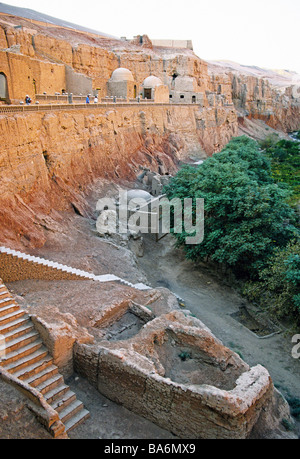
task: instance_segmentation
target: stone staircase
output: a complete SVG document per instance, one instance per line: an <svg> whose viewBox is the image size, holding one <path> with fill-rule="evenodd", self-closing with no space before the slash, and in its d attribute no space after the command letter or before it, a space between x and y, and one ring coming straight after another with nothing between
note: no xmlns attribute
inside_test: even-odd
<svg viewBox="0 0 300 459"><path fill-rule="evenodd" d="M140 290L148 290L150 287L142 283L133 284L113 274L96 275L92 273L81 270L49 260L39 257L34 256L2 246L0 246L0 263L1 261L1 257L5 257L0 265L0 271L2 279L6 282L12 282L26 278L29 279L51 279L55 280L72 279L92 280L93 281L102 283L115 282Z"/></svg>
<svg viewBox="0 0 300 459"><path fill-rule="evenodd" d="M65 426L65 431L69 432L83 422L90 416L88 411L84 408L83 403L76 399L76 395L64 382L63 376L59 374L58 369L53 363L53 360L49 354L47 349L44 345L29 316L15 301L11 296L5 285L0 280L0 333L5 352L0 355L0 367L4 367L7 371L19 380L25 382L41 393L46 401L58 414L61 421Z"/></svg>

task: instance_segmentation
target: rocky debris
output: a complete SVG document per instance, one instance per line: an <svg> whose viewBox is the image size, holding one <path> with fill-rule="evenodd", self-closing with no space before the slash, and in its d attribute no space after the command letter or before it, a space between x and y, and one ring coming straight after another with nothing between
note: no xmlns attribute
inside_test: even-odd
<svg viewBox="0 0 300 459"><path fill-rule="evenodd" d="M149 170L148 168L140 168L144 171L138 176L138 181L142 182L146 189L153 195L151 196L157 197L163 194L163 189L169 182L172 177L169 173L165 173L161 174L157 172Z"/></svg>
<svg viewBox="0 0 300 459"><path fill-rule="evenodd" d="M140 166L139 169L143 171L137 177L136 186L141 185L143 189L134 188L127 190L119 190L119 196L109 201L100 199L97 205L97 210L100 210L96 223L97 232L100 237L107 237L119 246L127 247L138 257L142 257L144 252L143 234L152 232L148 217L145 228L143 225L143 221L136 216L140 211L151 213L156 206L151 205L159 202L153 198L163 197L163 189L169 182L172 177L170 174L161 175L157 172L152 171L146 167ZM110 204L113 208L107 208Z"/></svg>

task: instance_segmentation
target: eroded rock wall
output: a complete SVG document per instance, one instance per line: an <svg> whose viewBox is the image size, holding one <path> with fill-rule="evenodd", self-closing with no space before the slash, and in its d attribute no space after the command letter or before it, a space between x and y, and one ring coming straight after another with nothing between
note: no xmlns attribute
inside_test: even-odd
<svg viewBox="0 0 300 459"><path fill-rule="evenodd" d="M68 90L66 83L65 66L72 68L76 72L91 79L93 88L101 98L107 95L106 85L113 71L119 67L126 67L132 72L138 92L143 80L150 75L156 75L172 91L196 93L204 107L216 107L234 102L237 111L242 111L244 116L261 119L274 128L286 131L299 129L300 118L299 97L296 101L287 82L286 89L271 85L266 71L266 78L254 67L250 69L239 65L239 72L233 71L229 64L224 66L209 64L197 56L189 49L178 49L152 45L151 40L145 35L141 40L123 40L110 38L38 22L0 14L0 71L6 75L8 84L9 100L17 103L24 98L27 92L33 99L35 94L60 92L64 89Z"/></svg>
<svg viewBox="0 0 300 459"><path fill-rule="evenodd" d="M22 18L0 15L0 72L6 74L9 100L18 103L28 94L34 98L34 94L60 92L66 88L66 66L78 75L89 78L93 88L101 97L106 95L106 84L114 70L120 66L128 68L133 74L138 89L145 78L154 73L172 90L201 96L201 104L136 106L73 110L38 112L0 116L1 149L0 154L0 174L1 242L13 245L41 246L45 243L48 217L58 211L76 211L83 215L89 215L84 193L88 186L101 177L113 180L136 178L140 166L147 167L162 174L175 172L179 160L193 153L210 155L221 150L232 137L238 134L238 115L262 119L273 127L287 131L299 128L300 113L299 108L288 91L281 95L262 79L208 71L208 64L188 49L171 49L152 46L148 39L146 47L137 43L102 37L69 29L28 21Z"/></svg>
<svg viewBox="0 0 300 459"><path fill-rule="evenodd" d="M275 72L265 70L266 77L251 75L263 70L262 69L250 68L245 68L245 74L242 74L240 69L238 72L225 67L210 64L209 68L211 91L225 95L228 101L231 99L238 114L241 120L244 118L264 121L270 127L283 132L290 132L298 130L300 127L299 75L295 74L294 78L287 78L283 81Z"/></svg>
<svg viewBox="0 0 300 459"><path fill-rule="evenodd" d="M0 154L0 237L3 244L7 243L14 246L19 243L31 246L42 246L46 240L45 231L48 217L56 211L77 211L83 215L90 215L85 199L85 190L98 178L135 180L140 171L139 166L148 167L152 170L164 173L173 173L177 170L178 162L193 153L205 155L205 151L211 153L222 148L237 131L237 120L235 111L221 107L217 110L205 110L195 106L169 106L139 106L135 105L81 110L68 110L56 112L40 112L6 115L0 116L1 149Z"/></svg>
<svg viewBox="0 0 300 459"><path fill-rule="evenodd" d="M0 16L0 50L6 53L0 56L0 72L4 70L9 82L10 100L18 103L18 99L23 100L27 91L33 99L35 94L59 92L67 88L65 82L52 75L61 72L61 67L67 66L93 80L93 89L97 91L100 98L107 95L106 85L113 71L119 67L126 67L132 72L138 89L146 77L154 74L170 87L175 81L174 76L177 77L177 87L180 79L184 88L188 85L193 92L202 92L205 99L205 93L209 88L210 78L207 71L207 64L188 49L179 49L171 50L167 48L153 47L148 37L149 46L142 45L133 41L126 41L115 39L105 39L98 36L60 27L52 27L46 24L32 23L23 18ZM22 68L5 68L5 60L14 61L22 61ZM37 67L48 64L50 72L45 67L42 81ZM25 86L21 85L18 80L23 80Z"/></svg>
<svg viewBox="0 0 300 459"><path fill-rule="evenodd" d="M232 85L232 95L235 106L238 111L245 110L249 119L261 119L273 128L286 132L290 132L299 129L300 123L300 104L299 99L294 98L291 88L287 88L284 90L275 89L267 80L249 76L241 76L231 75Z"/></svg>

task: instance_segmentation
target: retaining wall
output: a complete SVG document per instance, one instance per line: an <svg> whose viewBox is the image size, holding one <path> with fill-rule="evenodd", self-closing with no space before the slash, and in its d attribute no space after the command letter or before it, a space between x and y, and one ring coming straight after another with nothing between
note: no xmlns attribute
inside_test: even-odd
<svg viewBox="0 0 300 459"><path fill-rule="evenodd" d="M15 282L17 281L29 279L52 280L79 280L84 278L72 273L68 273L42 264L33 263L29 260L25 260L5 253L0 253L0 269L1 277L5 283Z"/></svg>

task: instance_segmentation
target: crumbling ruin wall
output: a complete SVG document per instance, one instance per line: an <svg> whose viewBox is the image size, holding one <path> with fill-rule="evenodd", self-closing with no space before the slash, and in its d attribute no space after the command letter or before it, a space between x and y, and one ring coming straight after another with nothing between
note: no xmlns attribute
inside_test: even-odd
<svg viewBox="0 0 300 459"><path fill-rule="evenodd" d="M66 92L74 94L81 94L85 96L93 93L92 79L83 74L77 73L74 71L72 67L65 65L66 79Z"/></svg>
<svg viewBox="0 0 300 459"><path fill-rule="evenodd" d="M234 353L222 345L200 321L177 311L160 317L146 324L138 334L130 340L114 343L104 341L95 346L74 345L75 370L86 378L105 396L157 424L182 438L225 439L230 438L239 439L248 438L256 423L260 420L259 432L255 431L257 436L263 436L266 429L271 430L277 429L282 416L289 418L288 404L283 399L278 400L268 371L260 365L250 368ZM164 371L171 357L167 354L164 362L157 352L157 347L172 342L165 335L173 332L179 340L181 332L185 337L185 344L180 346L202 356L203 362L212 364L213 370L226 374L231 388L223 390L213 378L210 384L177 383ZM278 419L274 418L274 405L281 405L281 414ZM269 412L261 416L264 410ZM268 426L264 421L268 420Z"/></svg>

